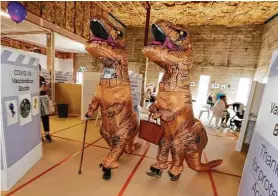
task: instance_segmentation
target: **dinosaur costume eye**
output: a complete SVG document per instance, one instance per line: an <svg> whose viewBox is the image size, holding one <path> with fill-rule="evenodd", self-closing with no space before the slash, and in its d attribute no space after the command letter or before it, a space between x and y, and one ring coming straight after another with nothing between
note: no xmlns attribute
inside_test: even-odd
<svg viewBox="0 0 278 196"><path fill-rule="evenodd" d="M179 31L180 39L184 40L187 36L187 32L183 31Z"/></svg>
<svg viewBox="0 0 278 196"><path fill-rule="evenodd" d="M122 32L118 30L117 33L118 37L123 37L123 33Z"/></svg>

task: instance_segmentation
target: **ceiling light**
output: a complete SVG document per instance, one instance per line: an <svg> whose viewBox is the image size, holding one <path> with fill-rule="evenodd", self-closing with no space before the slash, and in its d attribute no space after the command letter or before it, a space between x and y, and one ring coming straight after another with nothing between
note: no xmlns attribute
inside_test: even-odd
<svg viewBox="0 0 278 196"><path fill-rule="evenodd" d="M2 10L0 10L0 15L5 17L10 18L9 14L7 13Z"/></svg>

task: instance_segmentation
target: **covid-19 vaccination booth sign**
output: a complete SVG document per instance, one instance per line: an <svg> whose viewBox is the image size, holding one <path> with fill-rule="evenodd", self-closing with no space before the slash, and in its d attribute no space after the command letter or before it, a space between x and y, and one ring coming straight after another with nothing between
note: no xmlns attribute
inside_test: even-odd
<svg viewBox="0 0 278 196"><path fill-rule="evenodd" d="M42 153L40 126L39 99L39 74L38 59L3 48L1 48L1 110L0 114L1 120L1 191L9 190L41 157Z"/></svg>
<svg viewBox="0 0 278 196"><path fill-rule="evenodd" d="M278 196L278 49L273 54L269 73L268 82L265 87L261 104L253 136L245 164L242 177L238 194L240 196Z"/></svg>

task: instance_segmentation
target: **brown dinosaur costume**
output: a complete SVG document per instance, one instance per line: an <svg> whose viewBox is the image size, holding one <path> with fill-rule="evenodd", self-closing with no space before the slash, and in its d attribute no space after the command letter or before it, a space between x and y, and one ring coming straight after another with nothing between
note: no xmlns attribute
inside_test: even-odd
<svg viewBox="0 0 278 196"><path fill-rule="evenodd" d="M104 19L95 17L90 22L90 28L93 34L93 37L86 46L86 50L93 56L99 58L103 65L102 74L99 85L98 84L96 95L92 100L89 106L89 110L86 115L87 117L91 117L96 110L100 107L101 109L102 123L100 130L101 134L111 148L107 156L105 157L100 165L104 173L103 176L104 179L110 179L111 175L111 169L118 167L118 161L123 152L130 153L141 144L137 143L133 144L138 131L136 114L133 109L130 82L128 73L127 56L123 48L124 46L124 39L123 30Z"/></svg>
<svg viewBox="0 0 278 196"><path fill-rule="evenodd" d="M190 168L196 171L206 171L221 164L223 160L216 160L206 163L201 162L202 152L206 145L208 140L206 132L201 122L194 118L192 106L192 100L189 85L189 80L192 63L192 54L190 38L187 30L183 27L174 25L168 21L161 20L152 25L152 32L155 40L143 49L143 54L159 66L165 70L163 78L159 86L159 91L156 102L150 106L150 110L153 119L160 118L164 132L163 137L160 143L157 158L157 162L151 166L150 171L147 175L160 177L163 169L169 168L167 163L169 151L171 151L172 157L172 163L169 171L169 175L173 181L178 180L183 168L184 159Z"/></svg>

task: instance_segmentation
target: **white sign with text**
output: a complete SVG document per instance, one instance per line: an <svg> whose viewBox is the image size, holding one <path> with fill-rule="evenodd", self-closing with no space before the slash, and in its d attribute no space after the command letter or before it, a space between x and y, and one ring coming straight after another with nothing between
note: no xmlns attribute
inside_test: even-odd
<svg viewBox="0 0 278 196"><path fill-rule="evenodd" d="M266 84L259 112L253 136L244 168L240 186L238 194L240 196L278 196L278 49L273 54L269 74L269 79L267 84Z"/></svg>
<svg viewBox="0 0 278 196"><path fill-rule="evenodd" d="M34 93L37 92L33 89L36 89L39 85L35 79L34 81L34 77L37 78L39 77L38 72L36 69L20 66L2 64L2 72L6 74L2 74L2 76L1 81L5 83L6 84L2 86L2 97L14 96L20 94L30 93Z"/></svg>

